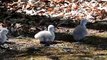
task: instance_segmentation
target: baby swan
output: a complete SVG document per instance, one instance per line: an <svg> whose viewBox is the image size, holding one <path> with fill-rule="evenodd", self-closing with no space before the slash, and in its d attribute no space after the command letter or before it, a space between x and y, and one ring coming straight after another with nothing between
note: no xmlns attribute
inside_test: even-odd
<svg viewBox="0 0 107 60"><path fill-rule="evenodd" d="M0 31L0 43L2 44L6 42L8 38L7 39L7 35L9 31L7 28L1 28Z"/></svg>
<svg viewBox="0 0 107 60"><path fill-rule="evenodd" d="M54 31L55 33L55 27L53 25L49 25L48 27L48 31L41 31L34 35L35 40L36 39L39 39L41 41L39 42L44 42L45 44L49 44L49 43L54 41L55 37Z"/></svg>
<svg viewBox="0 0 107 60"><path fill-rule="evenodd" d="M72 35L73 35L74 40L78 41L78 42L82 41L82 40L87 34L87 32L86 25L88 21L86 19L82 19L84 20L81 20L80 25L77 26L74 30Z"/></svg>

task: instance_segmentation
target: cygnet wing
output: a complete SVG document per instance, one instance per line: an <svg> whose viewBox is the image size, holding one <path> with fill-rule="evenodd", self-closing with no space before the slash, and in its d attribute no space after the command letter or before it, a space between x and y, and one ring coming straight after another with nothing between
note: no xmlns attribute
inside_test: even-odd
<svg viewBox="0 0 107 60"><path fill-rule="evenodd" d="M41 31L37 33L37 35L36 33L34 37L36 38L47 37L45 36L50 36L52 34L48 31Z"/></svg>
<svg viewBox="0 0 107 60"><path fill-rule="evenodd" d="M84 38L87 33L86 28L81 26L82 25L80 25L76 27L73 33L73 36L75 40L80 40Z"/></svg>

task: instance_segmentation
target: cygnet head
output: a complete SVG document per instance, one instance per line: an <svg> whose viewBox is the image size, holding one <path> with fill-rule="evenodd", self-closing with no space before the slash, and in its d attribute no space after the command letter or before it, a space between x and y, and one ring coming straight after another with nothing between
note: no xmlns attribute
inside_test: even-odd
<svg viewBox="0 0 107 60"><path fill-rule="evenodd" d="M2 28L1 33L6 35L7 33L8 35L8 29L6 28L7 29L3 29Z"/></svg>
<svg viewBox="0 0 107 60"><path fill-rule="evenodd" d="M87 19L83 19L82 21L81 19L80 25L86 26L85 25L87 24L88 20Z"/></svg>
<svg viewBox="0 0 107 60"><path fill-rule="evenodd" d="M55 32L55 28L54 25L49 25L48 27L48 31Z"/></svg>

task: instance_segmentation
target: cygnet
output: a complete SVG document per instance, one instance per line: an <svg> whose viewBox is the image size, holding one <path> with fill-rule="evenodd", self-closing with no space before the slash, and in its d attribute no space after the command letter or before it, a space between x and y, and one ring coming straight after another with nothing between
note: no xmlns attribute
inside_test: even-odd
<svg viewBox="0 0 107 60"><path fill-rule="evenodd" d="M7 28L1 28L0 31L0 43L2 44L6 42L8 40L7 35L9 31Z"/></svg>
<svg viewBox="0 0 107 60"><path fill-rule="evenodd" d="M87 34L87 30L86 25L88 21L86 19L82 19L84 20L81 20L80 25L79 25L74 29L73 34L72 34L74 39L79 42L79 41L83 41L82 40Z"/></svg>
<svg viewBox="0 0 107 60"><path fill-rule="evenodd" d="M55 33L54 35L55 29L56 28L52 25L50 25L49 24L48 29L47 31L43 30L45 31L41 31L34 35L35 40L36 39L39 39L41 41L39 42L44 42L48 43L49 42L53 42L55 38Z"/></svg>

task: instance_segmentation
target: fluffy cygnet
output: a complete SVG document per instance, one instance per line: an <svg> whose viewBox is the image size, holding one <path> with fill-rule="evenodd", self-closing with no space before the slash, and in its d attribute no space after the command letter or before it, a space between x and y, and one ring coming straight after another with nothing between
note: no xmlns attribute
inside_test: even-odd
<svg viewBox="0 0 107 60"><path fill-rule="evenodd" d="M46 31L41 31L34 35L34 38L37 39L38 39L42 42L53 42L55 38L55 33L54 35L55 29L53 25L49 25L48 28L48 30Z"/></svg>
<svg viewBox="0 0 107 60"><path fill-rule="evenodd" d="M0 43L5 43L6 42L8 38L7 37L8 32L9 32L7 28L1 28L0 31Z"/></svg>
<svg viewBox="0 0 107 60"><path fill-rule="evenodd" d="M82 21L81 19L80 25L77 26L74 30L72 36L73 34L73 38L77 41L81 41L87 34L87 30L86 27L87 21L88 20L84 19Z"/></svg>

